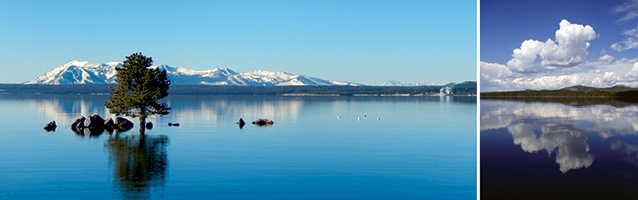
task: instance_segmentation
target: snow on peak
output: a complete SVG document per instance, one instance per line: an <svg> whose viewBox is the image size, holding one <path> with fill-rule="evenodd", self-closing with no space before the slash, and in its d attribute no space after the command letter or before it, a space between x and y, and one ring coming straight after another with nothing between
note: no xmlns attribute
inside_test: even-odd
<svg viewBox="0 0 638 200"><path fill-rule="evenodd" d="M40 76L34 81L27 82L24 84L46 84L50 85L71 84L95 84L114 83L113 79L115 75L115 67L120 64L115 62L100 64L93 64L86 61L79 61L75 60L58 67Z"/></svg>
<svg viewBox="0 0 638 200"><path fill-rule="evenodd" d="M168 72L175 71L176 71L176 68L171 67L167 65L158 65L156 66L151 66L150 68L154 69L165 70Z"/></svg>
<svg viewBox="0 0 638 200"><path fill-rule="evenodd" d="M89 64L89 62L87 61L80 61L74 60L70 62L64 65L68 66L84 66Z"/></svg>

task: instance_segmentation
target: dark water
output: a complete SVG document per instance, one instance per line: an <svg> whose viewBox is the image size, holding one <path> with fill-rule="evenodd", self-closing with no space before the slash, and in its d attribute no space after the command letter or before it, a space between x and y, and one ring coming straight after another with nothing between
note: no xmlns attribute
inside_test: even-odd
<svg viewBox="0 0 638 200"><path fill-rule="evenodd" d="M481 199L637 199L638 193L638 106L591 105L583 106L573 106L556 103L531 103L481 100L480 121L480 152L481 164L480 169Z"/></svg>
<svg viewBox="0 0 638 200"><path fill-rule="evenodd" d="M105 118L112 117L102 105L108 96L0 96L0 127L0 199L446 199L476 199L476 97L272 97L250 96L170 96L166 101L172 108L170 115L148 119L156 125L143 136L136 134L137 128L119 134L105 132L88 135L73 133L69 127L75 118L81 115L99 114ZM249 124L241 129L233 123L241 117L249 122L259 118L268 118L276 122L273 126L259 127ZM54 132L45 132L42 127L54 119L60 127ZM168 122L181 123L180 127L168 127Z"/></svg>

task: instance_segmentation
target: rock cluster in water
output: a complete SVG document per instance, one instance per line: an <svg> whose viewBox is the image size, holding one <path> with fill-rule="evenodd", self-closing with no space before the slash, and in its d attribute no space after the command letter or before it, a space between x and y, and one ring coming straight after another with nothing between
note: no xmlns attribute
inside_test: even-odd
<svg viewBox="0 0 638 200"><path fill-rule="evenodd" d="M269 119L261 119L261 118L252 122L252 124L259 126L269 126L274 124L274 121L273 121ZM244 118L240 118L235 124L239 125L240 130L241 129L245 126L246 122L242 119Z"/></svg>
<svg viewBox="0 0 638 200"><path fill-rule="evenodd" d="M114 121L111 117L107 120L105 120L97 114L86 117L82 116L77 118L71 125L71 129L78 135L91 136L97 136L102 134L105 130L110 133L114 130L117 132L122 132L127 131L134 127L134 123L129 120L121 117L117 117Z"/></svg>
<svg viewBox="0 0 638 200"><path fill-rule="evenodd" d="M252 122L252 124L254 124L258 126L269 126L274 124L274 121L267 119L260 119L262 118L258 119Z"/></svg>

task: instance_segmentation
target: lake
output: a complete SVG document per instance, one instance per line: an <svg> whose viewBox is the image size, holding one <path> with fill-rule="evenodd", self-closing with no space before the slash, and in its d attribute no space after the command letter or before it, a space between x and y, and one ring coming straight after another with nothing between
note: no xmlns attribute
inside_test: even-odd
<svg viewBox="0 0 638 200"><path fill-rule="evenodd" d="M445 96L441 97L299 97L273 96L201 96L171 95L164 100L172 107L170 115L146 119L155 125L143 136L139 136L139 120L132 119L136 127L127 132L111 133L75 134L69 126L78 116L98 114L104 118L113 117L103 105L108 96L88 95L0 95L1 126L0 153L0 199L448 199L476 199L476 147L477 110L476 97ZM276 122L271 126L256 126L249 123L259 118L267 118ZM42 127L54 119L59 127L53 132L46 132ZM242 117L248 124L242 128L233 123ZM177 122L181 126L167 126Z"/></svg>
<svg viewBox="0 0 638 200"><path fill-rule="evenodd" d="M638 184L638 106L627 103L612 105L576 102L566 103L500 101L496 100L481 100L480 127L480 187L482 199L636 199Z"/></svg>

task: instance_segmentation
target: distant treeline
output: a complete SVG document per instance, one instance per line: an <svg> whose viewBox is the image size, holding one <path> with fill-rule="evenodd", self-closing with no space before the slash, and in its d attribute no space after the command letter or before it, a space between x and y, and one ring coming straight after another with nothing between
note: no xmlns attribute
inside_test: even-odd
<svg viewBox="0 0 638 200"><path fill-rule="evenodd" d="M169 95L279 95L302 94L325 95L338 95L342 96L359 95L393 95L397 94L406 95L430 95L439 94L440 90L446 86L427 86L405 87L373 86L219 86L197 85L171 85L169 91ZM115 87L115 85L105 84L69 85L34 85L12 84L0 84L0 94L111 94L109 86ZM454 95L476 95L477 91L476 82L465 82L460 84L454 85L452 91Z"/></svg>
<svg viewBox="0 0 638 200"><path fill-rule="evenodd" d="M481 98L521 98L526 97L524 98L533 97L613 97L617 96L622 92L612 91L581 91L559 90L528 90L524 91L520 91L500 92L487 92L481 93Z"/></svg>
<svg viewBox="0 0 638 200"><path fill-rule="evenodd" d="M626 105L638 103L638 90L634 89L626 90L619 90L616 88L604 88L596 90L588 89L585 91L574 91L570 89L550 90L531 90L521 91L499 92L489 92L481 93L481 99L509 100L531 102L551 102L567 104L578 106L582 106L594 104L608 104L616 106L626 106Z"/></svg>

